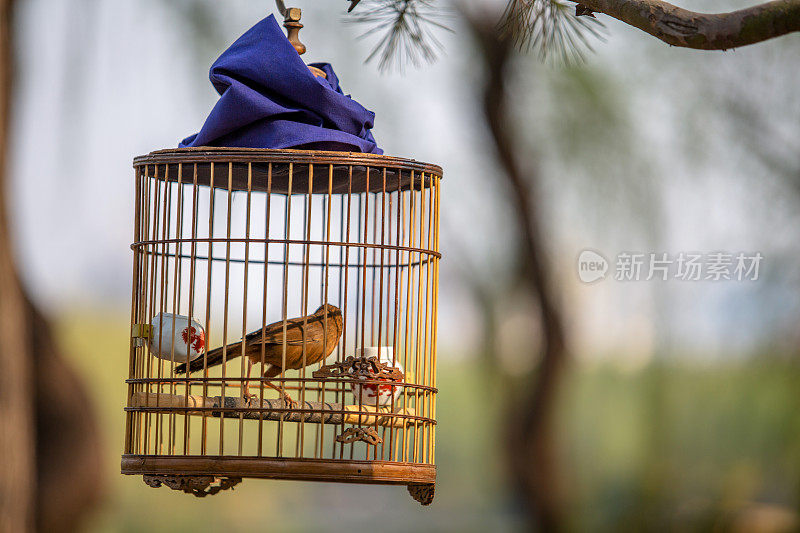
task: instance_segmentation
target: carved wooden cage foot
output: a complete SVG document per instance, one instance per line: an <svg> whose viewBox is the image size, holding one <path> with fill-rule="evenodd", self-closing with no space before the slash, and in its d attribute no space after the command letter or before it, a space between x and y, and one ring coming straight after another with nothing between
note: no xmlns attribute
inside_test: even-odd
<svg viewBox="0 0 800 533"><path fill-rule="evenodd" d="M213 495L223 490L229 489L233 490L234 486L242 481L241 477L227 478L216 478L209 476L180 476L158 475L144 475L143 480L147 485L156 488L160 487L162 484L174 490L179 490L197 497L204 497L208 495Z"/></svg>
<svg viewBox="0 0 800 533"><path fill-rule="evenodd" d="M419 502L421 505L426 506L431 504L434 498L435 484L431 483L429 484L409 484L407 487L409 493L415 501Z"/></svg>
<svg viewBox="0 0 800 533"><path fill-rule="evenodd" d="M424 506L432 502L435 479L436 375L439 254L439 167L405 159L365 154L289 150L201 148L166 150L135 158L136 194L130 357L122 473L143 475L148 486L173 488L200 497L231 489L244 478L286 479L406 485L411 495Z"/></svg>

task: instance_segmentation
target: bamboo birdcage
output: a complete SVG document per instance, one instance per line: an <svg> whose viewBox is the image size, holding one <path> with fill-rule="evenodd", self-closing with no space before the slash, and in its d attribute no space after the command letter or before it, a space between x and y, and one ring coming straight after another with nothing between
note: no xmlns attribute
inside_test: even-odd
<svg viewBox="0 0 800 533"><path fill-rule="evenodd" d="M202 496L233 486L245 477L407 485L413 497L424 504L431 503L435 481L436 369L440 167L406 159L359 153L229 148L167 149L134 159L136 195L130 360L122 473L143 475L148 485L169 487ZM264 359L248 377L244 355L223 353L224 364L195 373L177 374L181 360L157 358L151 354L153 317L165 313L191 317L205 329L204 359L212 348L229 345L269 324L307 315L323 304L336 305L342 312L342 334L327 359L299 370L282 369L276 377L264 377ZM288 393L298 404L282 401L270 384ZM376 391L374 403L364 400L363 386ZM392 360L366 356L372 346ZM247 385L256 398L244 399L242 389Z"/></svg>

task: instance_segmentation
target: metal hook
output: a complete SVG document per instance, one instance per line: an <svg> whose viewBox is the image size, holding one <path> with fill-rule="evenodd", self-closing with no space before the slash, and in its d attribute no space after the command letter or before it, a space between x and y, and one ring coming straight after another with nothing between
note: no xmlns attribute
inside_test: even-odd
<svg viewBox="0 0 800 533"><path fill-rule="evenodd" d="M300 23L301 11L299 8L287 8L282 0L276 0L276 4L280 13L284 18L283 26L287 29L287 38L300 56L306 52L306 46L299 40L299 31L304 25ZM310 66L308 67L314 76L319 77L326 78L327 76L324 71L316 67Z"/></svg>
<svg viewBox="0 0 800 533"><path fill-rule="evenodd" d="M297 8L289 8L285 10L283 26L287 29L287 37L290 42L298 53L301 55L305 53L306 49L305 45L299 40L299 31L304 25L300 23L301 15L301 9Z"/></svg>

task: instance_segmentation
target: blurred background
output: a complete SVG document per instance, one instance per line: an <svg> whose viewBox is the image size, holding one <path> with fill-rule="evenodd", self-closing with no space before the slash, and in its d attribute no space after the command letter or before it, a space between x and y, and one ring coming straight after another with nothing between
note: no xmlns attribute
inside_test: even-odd
<svg viewBox="0 0 800 533"><path fill-rule="evenodd" d="M724 53L677 49L601 14L605 27L582 62L543 61L534 53L512 53L505 72L510 136L532 187L554 299L563 327L566 348L553 408L553 474L567 530L644 530L792 531L800 528L800 278L798 224L800 201L800 34ZM30 295L51 320L65 356L87 388L101 438L102 479L99 502L82 527L89 531L306 530L528 530L529 510L508 468L514 411L540 375L540 303L526 285L524 247L483 107L487 70L480 45L461 10L443 5L441 19L453 32L435 31L443 46L435 62L382 73L374 62L365 63L376 37L359 38L366 28L347 22L345 1L302 1L306 62L331 62L345 91L377 114L374 136L386 153L440 164L444 169L442 212L437 489L433 506L421 508L402 488L249 480L230 491L203 500L120 475L129 334L134 190L132 157L172 146L199 129L218 96L206 77L215 57L253 24L276 9L270 0L28 0L19 4L14 22L17 68L9 151L9 206L18 268ZM721 252L763 254L757 281L615 281L614 264L619 253ZM607 278L591 284L579 281L577 259L584 248L598 251L611 262ZM685 0L680 7L711 12L745 7L743 0ZM465 2L497 12L504 2Z"/></svg>

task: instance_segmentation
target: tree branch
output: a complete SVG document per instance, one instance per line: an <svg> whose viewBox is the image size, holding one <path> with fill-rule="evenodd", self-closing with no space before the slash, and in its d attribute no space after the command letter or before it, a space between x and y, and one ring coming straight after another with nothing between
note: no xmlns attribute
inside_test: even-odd
<svg viewBox="0 0 800 533"><path fill-rule="evenodd" d="M571 0L593 11L603 13L652 35L671 45L704 50L724 50L749 45L790 33L800 31L800 0L777 0L733 12L717 14L706 14L689 11L660 0L575 0Z"/></svg>

